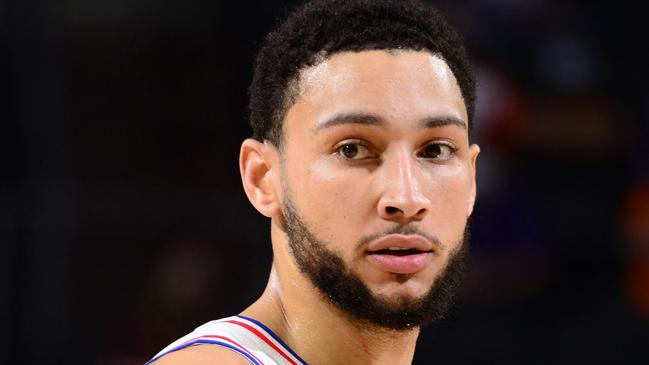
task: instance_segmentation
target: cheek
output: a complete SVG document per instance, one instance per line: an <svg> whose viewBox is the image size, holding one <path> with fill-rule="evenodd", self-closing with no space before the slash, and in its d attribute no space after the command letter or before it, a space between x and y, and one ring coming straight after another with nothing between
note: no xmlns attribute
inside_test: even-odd
<svg viewBox="0 0 649 365"><path fill-rule="evenodd" d="M310 225L318 233L319 237L328 241L338 240L342 237L356 237L359 231L358 227L370 209L371 199L368 195L367 174L360 171L336 168L327 158L322 160L312 161L307 165L294 169L305 172L300 176L294 175L292 182L292 189L294 193L294 199L302 200L296 203Z"/></svg>
<svg viewBox="0 0 649 365"><path fill-rule="evenodd" d="M427 194L431 202L431 221L436 227L438 231L443 232L445 237L452 239L457 235L457 231L463 229L466 220L470 202L471 190L470 176L465 169L460 166L443 166L434 171L436 172L429 177L431 182Z"/></svg>

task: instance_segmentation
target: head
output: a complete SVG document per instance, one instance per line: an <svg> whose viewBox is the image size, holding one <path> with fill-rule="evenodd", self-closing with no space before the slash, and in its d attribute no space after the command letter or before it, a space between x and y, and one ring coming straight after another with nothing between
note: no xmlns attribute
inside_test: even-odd
<svg viewBox="0 0 649 365"><path fill-rule="evenodd" d="M437 11L417 1L326 0L310 2L295 10L265 41L258 56L250 92L250 120L254 136L242 144L240 163L243 184L250 201L261 213L271 218L276 265L285 265L297 275L305 276L321 297L354 319L391 329L408 329L440 317L449 303L462 266L461 257L466 248L467 224L475 198L475 162L480 148L469 143L474 101L474 80L461 41Z"/></svg>

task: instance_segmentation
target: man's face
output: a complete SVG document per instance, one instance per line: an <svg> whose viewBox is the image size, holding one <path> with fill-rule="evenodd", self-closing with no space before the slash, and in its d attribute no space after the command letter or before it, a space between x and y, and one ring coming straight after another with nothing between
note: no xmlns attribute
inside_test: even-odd
<svg viewBox="0 0 649 365"><path fill-rule="evenodd" d="M467 116L460 90L452 73L445 62L427 52L403 51L363 51L337 54L301 74L298 99L289 110L284 123L281 156L282 209L294 257L306 253L307 257L297 257L298 266L313 281L317 281L305 266L325 267L333 254L348 277L356 278L382 308L405 309L420 305L422 299L430 296L433 285L461 247L468 217L472 210L475 193L474 173L478 147L468 143Z"/></svg>

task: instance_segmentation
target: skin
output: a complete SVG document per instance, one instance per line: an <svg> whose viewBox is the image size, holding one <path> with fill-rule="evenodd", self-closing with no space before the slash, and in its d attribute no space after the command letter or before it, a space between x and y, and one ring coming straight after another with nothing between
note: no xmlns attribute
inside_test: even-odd
<svg viewBox="0 0 649 365"><path fill-rule="evenodd" d="M288 246L282 215L282 206L286 193L312 233L345 260L347 268L357 274L374 293L390 300L401 297L420 298L430 289L461 237L475 200L475 165L479 147L468 140L466 108L454 76L443 60L424 51L378 51L339 53L300 73L298 100L288 109L283 128L284 137L281 150L270 144L248 139L242 143L240 158L241 177L247 196L258 211L271 219L271 234L274 258L268 285L261 297L242 313L265 323L309 364L411 364L419 328L401 331L387 330L356 320L328 302L297 267ZM385 271L368 260L367 244L361 244L363 238L383 232L396 226L412 226L439 241L432 258L424 268L414 273L400 274ZM164 357L158 362L200 364L202 359L219 359L219 364L242 364L246 361L226 349L212 348L206 351L189 348L177 352L174 359Z"/></svg>

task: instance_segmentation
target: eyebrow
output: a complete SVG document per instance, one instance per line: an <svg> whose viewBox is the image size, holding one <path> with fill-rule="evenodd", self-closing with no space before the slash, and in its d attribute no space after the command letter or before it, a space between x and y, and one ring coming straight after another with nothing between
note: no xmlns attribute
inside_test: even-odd
<svg viewBox="0 0 649 365"><path fill-rule="evenodd" d="M383 124L383 120L377 116L369 114L355 113L341 113L343 114L338 114L317 125L313 131L314 134L320 131L320 130L344 124L374 125L379 125Z"/></svg>
<svg viewBox="0 0 649 365"><path fill-rule="evenodd" d="M420 121L420 126L427 128L432 128L445 126L450 125L455 125L463 129L467 129L467 123L460 119L455 117L449 116L443 117L437 117L425 118Z"/></svg>
<svg viewBox="0 0 649 365"><path fill-rule="evenodd" d="M313 129L313 133L315 134L324 129L345 124L351 124L379 126L386 122L380 117L372 114L356 113L342 113L334 116L319 124ZM450 125L455 125L463 129L467 130L467 124L461 119L451 116L444 116L442 117L428 117L420 120L418 124L422 128L437 128Z"/></svg>

